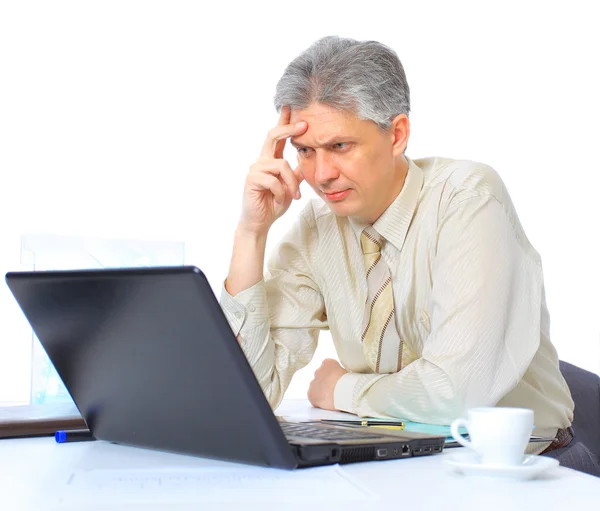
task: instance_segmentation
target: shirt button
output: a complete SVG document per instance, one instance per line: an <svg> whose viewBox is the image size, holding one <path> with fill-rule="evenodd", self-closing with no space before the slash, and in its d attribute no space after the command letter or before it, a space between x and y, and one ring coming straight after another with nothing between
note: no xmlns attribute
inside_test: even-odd
<svg viewBox="0 0 600 511"><path fill-rule="evenodd" d="M239 319L243 318L242 317L242 313L238 311L238 312L235 313L235 316Z"/></svg>
<svg viewBox="0 0 600 511"><path fill-rule="evenodd" d="M250 312L255 312L256 308L255 306L251 304L248 308Z"/></svg>

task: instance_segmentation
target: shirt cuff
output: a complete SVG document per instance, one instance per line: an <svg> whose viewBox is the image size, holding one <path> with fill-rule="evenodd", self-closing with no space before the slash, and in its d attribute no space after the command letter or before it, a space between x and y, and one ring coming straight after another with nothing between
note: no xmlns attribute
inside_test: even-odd
<svg viewBox="0 0 600 511"><path fill-rule="evenodd" d="M266 291L264 280L261 280L256 284L240 292L234 297L228 293L223 282L220 300L220 305L236 337L242 329L249 330L254 328L268 320L268 311Z"/></svg>
<svg viewBox="0 0 600 511"><path fill-rule="evenodd" d="M370 408L366 402L365 394L373 385L383 378L391 376L387 374L375 374L347 373L339 379L334 390L334 407L338 410L349 412L360 416L379 417L388 416Z"/></svg>
<svg viewBox="0 0 600 511"><path fill-rule="evenodd" d="M345 373L338 381L334 390L334 406L337 410L344 411L351 413L356 413L355 410L353 401L354 391L359 379L365 375L357 373Z"/></svg>

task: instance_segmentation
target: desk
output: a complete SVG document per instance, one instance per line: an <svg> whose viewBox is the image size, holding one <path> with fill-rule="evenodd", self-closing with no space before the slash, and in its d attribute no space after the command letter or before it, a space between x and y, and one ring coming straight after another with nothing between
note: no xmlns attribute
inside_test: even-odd
<svg viewBox="0 0 600 511"><path fill-rule="evenodd" d="M600 492L600 479L568 469L560 467L538 480L518 482L479 478L469 478L450 472L442 459L456 450L451 449L442 454L418 458L344 465L343 470L380 498L372 504L384 509L407 510L470 510L485 511L597 509ZM224 462L130 447L99 441L57 445L52 437L39 438L0 440L0 510L5 511L51 509L35 503L53 483L63 484L74 471L97 469L150 469L160 470L168 467L186 470L205 467L233 470L240 468L239 464ZM239 505L226 504L226 493L223 502L216 505L168 505L168 511L195 509L259 509L263 510L292 509L342 509L346 510L371 508L369 503L346 503L338 506L311 504L274 504ZM336 417L336 413L313 409L305 400L288 400L276 411L277 415L301 418L319 418ZM89 501L81 504L80 509L87 511L107 508L94 506L94 495L89 495ZM110 507L111 511L139 509L167 509L146 505L141 507L122 506Z"/></svg>

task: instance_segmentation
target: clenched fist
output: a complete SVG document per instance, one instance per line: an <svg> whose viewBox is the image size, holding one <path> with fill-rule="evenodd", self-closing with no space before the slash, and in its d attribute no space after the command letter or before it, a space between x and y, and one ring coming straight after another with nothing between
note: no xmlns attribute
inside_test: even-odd
<svg viewBox="0 0 600 511"><path fill-rule="evenodd" d="M335 410L334 401L334 392L336 385L340 378L348 372L336 360L330 359L325 359L319 369L315 372L315 376L310 384L308 392L308 398L311 404L315 407L330 410Z"/></svg>

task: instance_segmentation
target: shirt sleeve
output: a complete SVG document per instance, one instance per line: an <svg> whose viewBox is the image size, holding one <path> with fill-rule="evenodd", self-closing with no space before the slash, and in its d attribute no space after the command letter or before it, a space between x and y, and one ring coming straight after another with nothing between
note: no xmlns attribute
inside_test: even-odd
<svg viewBox="0 0 600 511"><path fill-rule="evenodd" d="M448 424L474 406L494 405L519 383L539 347L543 281L540 258L527 241L515 215L504 207L491 195L466 198L451 206L440 220L436 236L437 246L431 272L432 283L431 330L423 345L422 356L396 373L389 375L348 373L341 378L335 388L334 399L336 408L363 416L381 416L398 417L413 421Z"/></svg>
<svg viewBox="0 0 600 511"><path fill-rule="evenodd" d="M309 263L311 248L314 242L312 232L302 216L274 250L268 263L264 279L233 297L222 287L220 304L235 335L239 338L241 346L272 408L276 408L281 401L294 373L309 363L316 349L320 329L328 328L323 297L311 274Z"/></svg>

